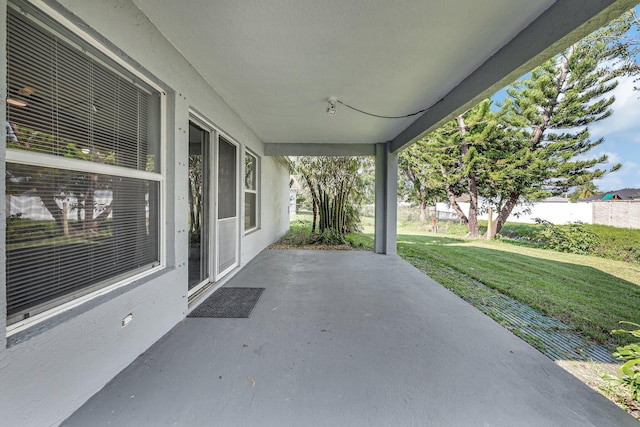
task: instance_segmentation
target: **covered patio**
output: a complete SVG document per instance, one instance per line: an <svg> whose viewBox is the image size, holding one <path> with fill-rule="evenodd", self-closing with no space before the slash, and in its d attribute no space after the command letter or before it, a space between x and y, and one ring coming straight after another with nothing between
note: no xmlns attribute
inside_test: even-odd
<svg viewBox="0 0 640 427"><path fill-rule="evenodd" d="M0 44L1 115L5 122L0 149L6 176L0 191L5 198L39 199L14 212L9 202L0 206L0 308L6 315L0 317L0 424L22 426L108 424L122 426L372 425L637 426L637 422L537 352L396 256L398 152L636 4L638 0L566 0L344 1L0 0L0 32L8 42ZM289 224L289 171L286 156L375 156L375 253L264 250L286 232ZM184 317L220 286L265 287L252 316L246 319L197 319ZM47 212L47 219L29 215L32 204Z"/></svg>
<svg viewBox="0 0 640 427"><path fill-rule="evenodd" d="M130 426L200 425L219 426L302 426L430 426L638 426L634 419L502 327L395 255L380 255L362 251L264 250L225 286L266 288L249 319L186 318L104 387L65 422L65 426L107 425Z"/></svg>

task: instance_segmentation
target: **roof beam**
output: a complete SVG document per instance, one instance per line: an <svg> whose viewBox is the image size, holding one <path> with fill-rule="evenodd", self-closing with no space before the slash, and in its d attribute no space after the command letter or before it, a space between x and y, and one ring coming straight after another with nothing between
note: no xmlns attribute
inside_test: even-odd
<svg viewBox="0 0 640 427"><path fill-rule="evenodd" d="M528 26L447 94L437 103L392 140L389 148L391 152L396 152L417 139L436 129L451 119L504 87L572 44L589 34L636 5L638 0L558 0Z"/></svg>
<svg viewBox="0 0 640 427"><path fill-rule="evenodd" d="M376 152L376 144L357 144L325 143L321 144L315 143L264 143L264 152L266 156L375 156Z"/></svg>

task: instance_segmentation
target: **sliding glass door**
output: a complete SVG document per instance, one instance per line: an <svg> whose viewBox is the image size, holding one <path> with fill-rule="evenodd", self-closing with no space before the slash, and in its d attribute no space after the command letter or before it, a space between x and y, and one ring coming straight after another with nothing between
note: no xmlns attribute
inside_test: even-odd
<svg viewBox="0 0 640 427"><path fill-rule="evenodd" d="M188 234L189 244L188 267L188 287L190 291L201 285L205 285L209 282L210 274L210 247L209 243L210 233L209 219L210 178L209 168L210 162L210 133L190 121L189 130L189 166L188 170L189 192Z"/></svg>

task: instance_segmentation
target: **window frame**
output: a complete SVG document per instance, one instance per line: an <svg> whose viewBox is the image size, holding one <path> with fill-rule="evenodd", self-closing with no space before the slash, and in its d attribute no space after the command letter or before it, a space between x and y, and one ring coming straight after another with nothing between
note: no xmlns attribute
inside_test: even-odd
<svg viewBox="0 0 640 427"><path fill-rule="evenodd" d="M158 187L157 214L157 250L158 260L142 271L138 269L131 270L103 281L91 284L79 291L70 293L35 307L35 314L9 324L7 316L6 336L8 337L29 328L33 325L88 302L96 298L155 274L166 267L166 180L167 162L166 129L167 96L165 90L150 77L142 73L131 64L132 60L124 55L119 55L114 52L118 48L98 41L95 36L84 30L61 13L40 1L36 0L27 4L21 1L9 1L5 13L6 19L10 8L19 13L27 16L33 25L55 36L61 37L73 45L79 47L84 55L98 61L116 75L129 75L134 79L141 82L158 97L158 122L154 127L158 147L157 152L160 158L154 172L121 166L112 165L5 147L5 164L9 163L29 166L50 168L107 175L156 182ZM105 59L119 68L113 68Z"/></svg>
<svg viewBox="0 0 640 427"><path fill-rule="evenodd" d="M261 167L260 169L261 159L257 154L248 148L245 148L244 153L243 171L246 178L246 156L251 156L255 161L255 189L250 189L246 187L246 179L243 182L243 226L245 235L260 229L260 199ZM255 220L255 225L249 228L244 228L247 214L246 194L254 194L255 196L254 210Z"/></svg>

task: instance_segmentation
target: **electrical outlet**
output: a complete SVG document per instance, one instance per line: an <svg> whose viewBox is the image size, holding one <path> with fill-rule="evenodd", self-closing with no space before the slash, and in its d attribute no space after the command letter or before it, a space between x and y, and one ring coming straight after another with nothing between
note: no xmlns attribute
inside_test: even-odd
<svg viewBox="0 0 640 427"><path fill-rule="evenodd" d="M126 327L133 319L133 315L131 312L121 319L121 327Z"/></svg>

